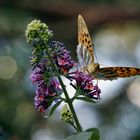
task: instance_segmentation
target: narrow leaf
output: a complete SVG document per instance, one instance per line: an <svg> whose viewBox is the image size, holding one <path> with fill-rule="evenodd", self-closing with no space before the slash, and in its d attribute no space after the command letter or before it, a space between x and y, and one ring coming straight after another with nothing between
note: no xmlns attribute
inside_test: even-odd
<svg viewBox="0 0 140 140"><path fill-rule="evenodd" d="M98 102L93 100L93 99L86 97L76 97L75 99L84 101L90 103L95 103Z"/></svg>
<svg viewBox="0 0 140 140"><path fill-rule="evenodd" d="M51 109L49 113L49 117L52 116L52 115L55 111L57 107L61 104L62 100L61 100L57 102Z"/></svg>

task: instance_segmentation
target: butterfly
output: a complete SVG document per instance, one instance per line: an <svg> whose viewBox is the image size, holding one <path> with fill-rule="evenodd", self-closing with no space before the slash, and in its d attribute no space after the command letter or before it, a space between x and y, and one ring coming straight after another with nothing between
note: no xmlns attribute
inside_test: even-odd
<svg viewBox="0 0 140 140"><path fill-rule="evenodd" d="M118 78L124 78L137 75L140 75L140 70L139 68L131 67L106 67L100 68L100 64L96 63L94 63L94 52L93 45L88 29L86 24L82 16L80 14L78 17L78 39L77 52L78 59L81 67L81 70L90 74L95 78L97 79L104 80L114 80Z"/></svg>

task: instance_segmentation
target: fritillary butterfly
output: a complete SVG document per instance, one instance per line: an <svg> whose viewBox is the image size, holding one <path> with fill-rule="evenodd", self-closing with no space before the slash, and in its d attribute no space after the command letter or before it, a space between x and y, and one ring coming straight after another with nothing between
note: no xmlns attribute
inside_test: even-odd
<svg viewBox="0 0 140 140"><path fill-rule="evenodd" d="M82 16L80 14L78 17L78 43L79 43L77 47L77 54L80 65L82 70L89 73L95 77L96 79L109 80L113 80L119 78L124 78L137 75L140 75L140 70L139 68L131 67L106 67L100 68L100 64L96 63L94 63L94 54L93 45L88 29L86 24Z"/></svg>

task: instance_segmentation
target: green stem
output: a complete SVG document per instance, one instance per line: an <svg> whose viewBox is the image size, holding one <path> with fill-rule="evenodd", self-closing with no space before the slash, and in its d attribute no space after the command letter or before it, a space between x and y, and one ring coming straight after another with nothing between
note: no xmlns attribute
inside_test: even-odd
<svg viewBox="0 0 140 140"><path fill-rule="evenodd" d="M77 132L81 132L83 131L79 131L79 129L72 123L70 123L76 130Z"/></svg>
<svg viewBox="0 0 140 140"><path fill-rule="evenodd" d="M82 128L78 119L75 111L71 100L68 95L67 91L63 82L60 76L58 74L58 79L62 87L64 93L67 100L67 102L71 111L73 115L74 120L77 127L78 132L82 132Z"/></svg>
<svg viewBox="0 0 140 140"><path fill-rule="evenodd" d="M66 89L64 84L59 74L57 67L54 62L51 56L50 57L50 53L47 47L47 44L46 47L46 52L51 63L53 68L55 69L56 75L57 76L61 86L63 90L64 94L66 98L66 102L67 102L72 114L73 114L73 116L76 127L74 127L78 132L82 132L82 128L79 121L73 106L72 101L69 96Z"/></svg>

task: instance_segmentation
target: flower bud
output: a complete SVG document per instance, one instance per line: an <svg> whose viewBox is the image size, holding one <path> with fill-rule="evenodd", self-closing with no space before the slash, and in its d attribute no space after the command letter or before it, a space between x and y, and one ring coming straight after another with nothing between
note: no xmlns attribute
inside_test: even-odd
<svg viewBox="0 0 140 140"><path fill-rule="evenodd" d="M61 112L61 120L63 120L63 121L71 124L75 123L73 121L73 116L69 109L67 105L66 104L62 107Z"/></svg>
<svg viewBox="0 0 140 140"><path fill-rule="evenodd" d="M47 42L53 35L52 31L48 29L48 26L44 23L43 23L39 20L34 20L30 23L29 23L25 32L25 36L26 36L27 43L31 43L33 41L45 41Z"/></svg>

